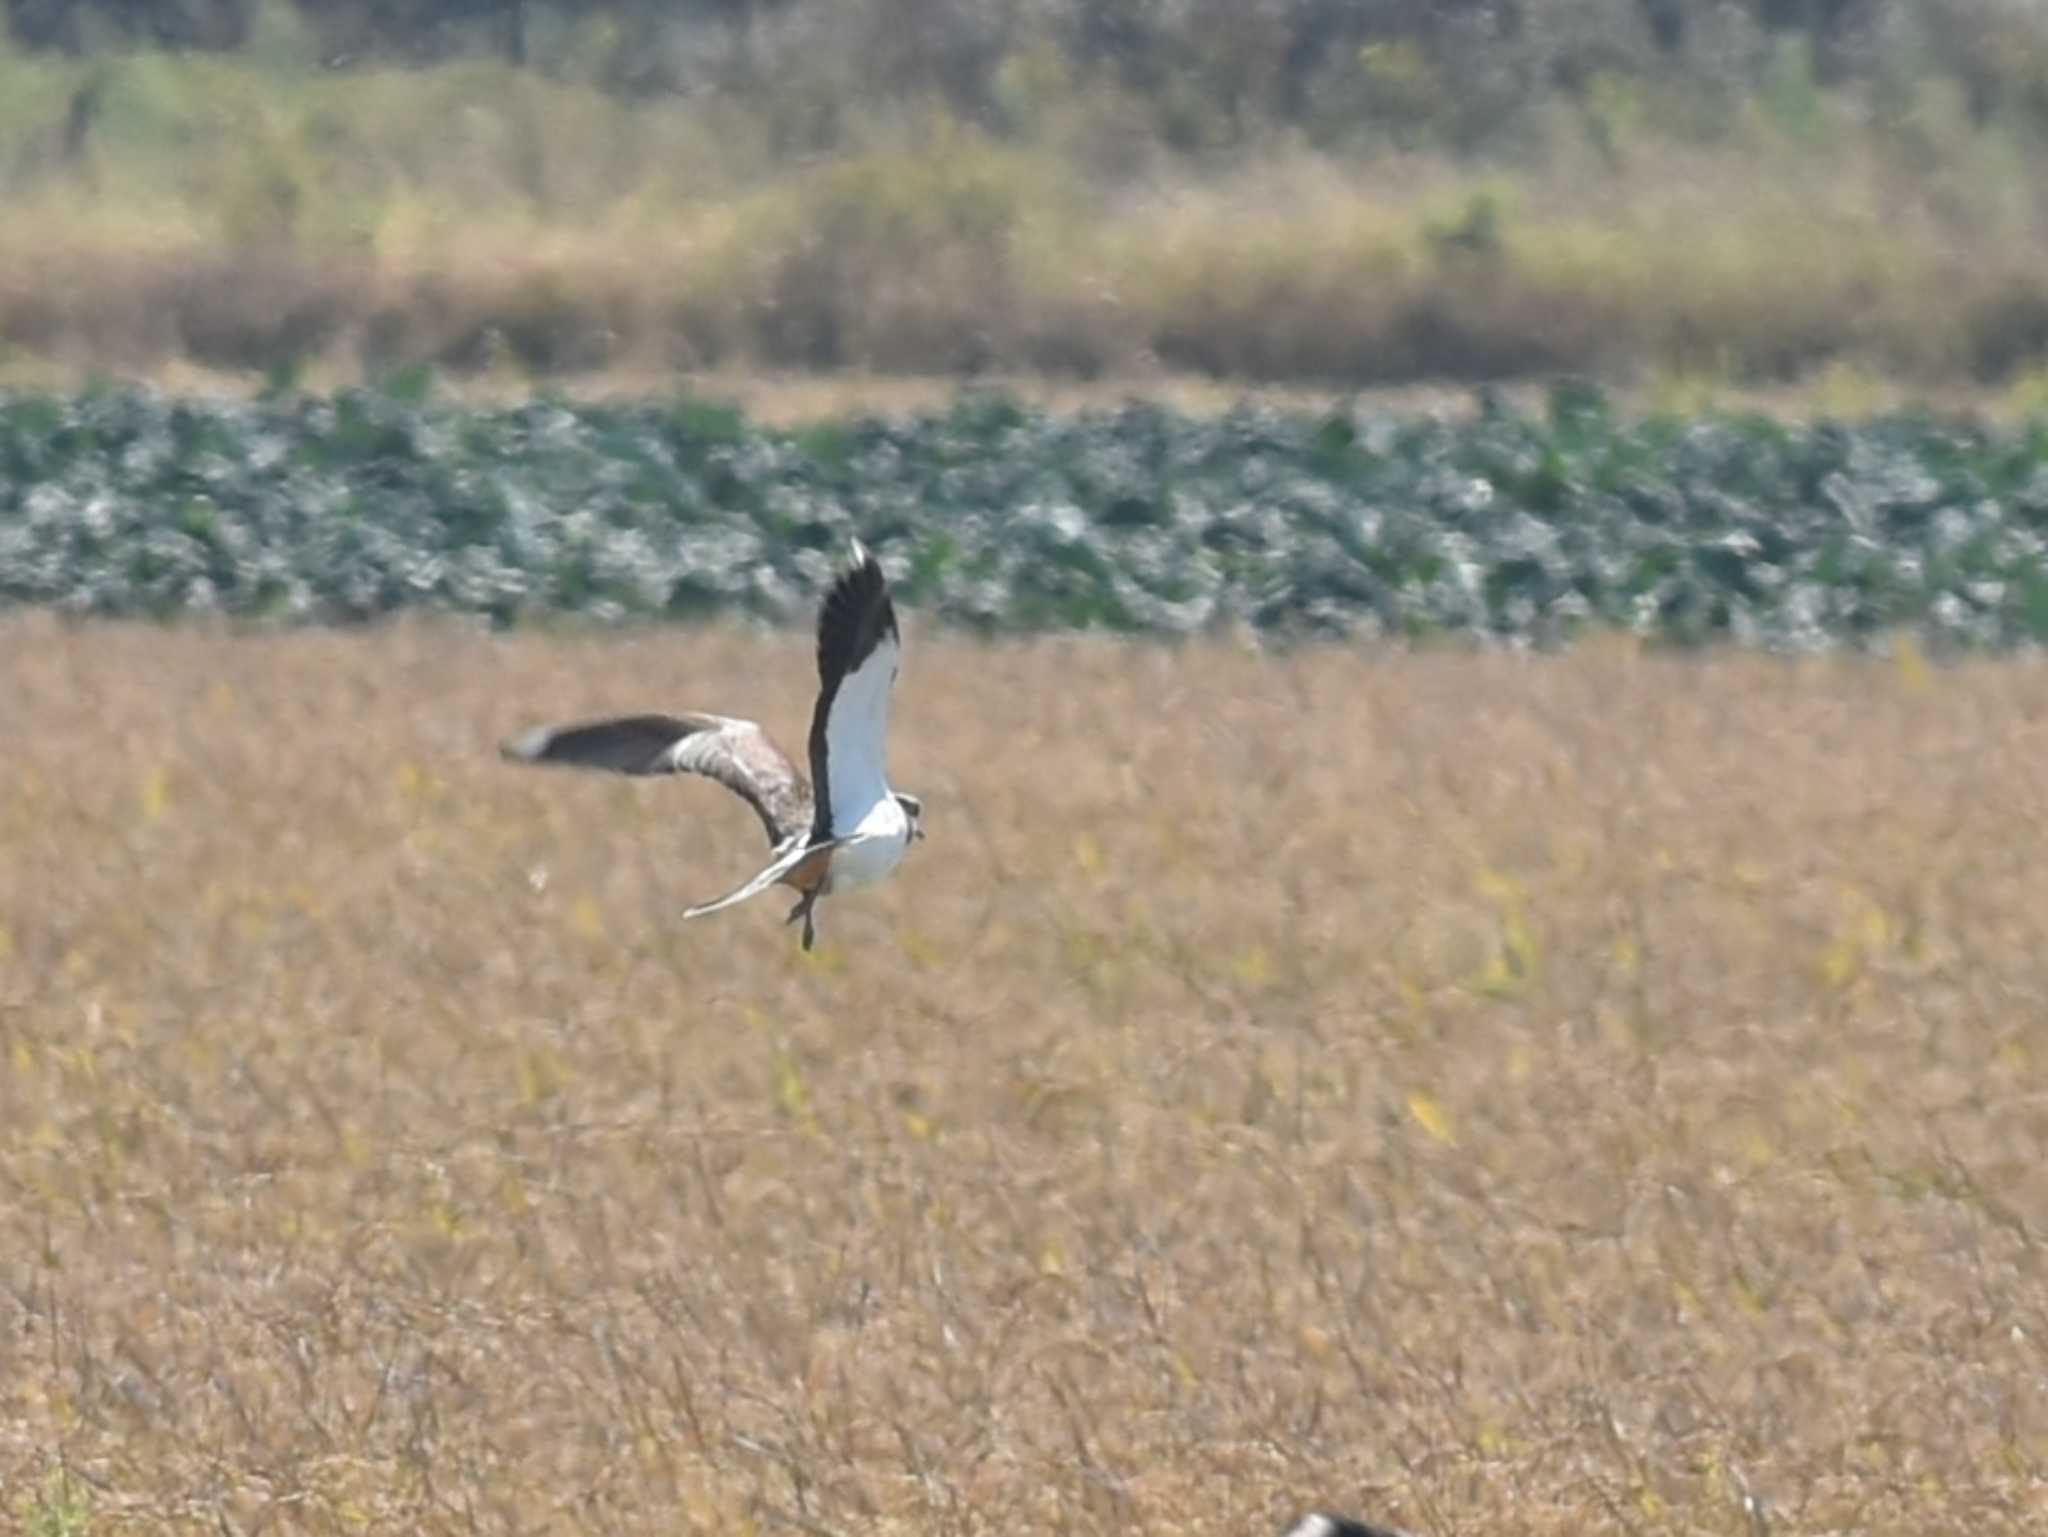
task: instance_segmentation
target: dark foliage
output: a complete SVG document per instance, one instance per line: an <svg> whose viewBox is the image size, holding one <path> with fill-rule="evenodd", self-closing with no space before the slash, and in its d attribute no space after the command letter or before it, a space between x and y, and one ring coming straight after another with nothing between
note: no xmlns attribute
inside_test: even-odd
<svg viewBox="0 0 2048 1537"><path fill-rule="evenodd" d="M250 39L261 4L290 5L334 66L486 54L540 70L590 70L619 92L773 92L791 113L827 124L860 100L943 99L960 115L998 129L1021 108L1014 63L1056 57L1067 81L1112 81L1148 107L1153 131L1184 149L1232 141L1259 124L1286 123L1332 143L1362 132L1455 147L1511 143L1525 125L1523 109L1559 90L1581 95L1603 76L1631 78L1660 93L1683 81L1698 99L1754 87L1789 41L1821 84L1895 82L1901 64L1952 76L1980 117L2007 107L2048 115L2039 62L2048 50L2048 18L1996 0L1744 0L1714 7L1681 0L1321 0L952 0L5 0L7 28L18 45L76 53L111 47L234 50Z"/></svg>
<svg viewBox="0 0 2048 1537"><path fill-rule="evenodd" d="M461 409L425 402L416 390L206 405L136 392L0 397L0 602L119 616L214 612L297 621L360 620L411 608L475 614L502 623L557 614L596 620L724 616L803 621L856 532L889 562L904 602L928 617L994 634L1074 627L1173 637L1241 624L1278 638L1464 635L1495 643L1552 645L1588 628L1617 628L1680 644L1725 639L1796 651L1852 646L1910 629L1938 648L2000 650L2048 640L2048 426L2016 431L1907 415L1854 427L1730 417L1622 422L1593 394L1563 389L1540 421L1490 409L1465 422L1359 413L1287 414L1249 407L1206 421L1143 406L1063 418L972 395L942 414L771 431L701 401Z"/></svg>

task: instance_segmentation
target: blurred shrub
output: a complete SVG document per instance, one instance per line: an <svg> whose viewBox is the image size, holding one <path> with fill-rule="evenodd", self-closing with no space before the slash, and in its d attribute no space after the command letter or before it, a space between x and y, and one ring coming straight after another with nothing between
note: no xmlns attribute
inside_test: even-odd
<svg viewBox="0 0 2048 1537"><path fill-rule="evenodd" d="M1933 378L2022 374L2045 356L2035 272L2048 219L2048 9L2002 0L1665 8L1639 0L726 0L448 7L431 0L254 0L238 56L109 45L69 58L62 29L22 23L44 45L0 44L0 186L11 220L0 254L0 345L110 367L148 366L173 352L260 372L305 361L561 370L727 363L962 372L1032 367L1089 374L1164 365L1226 374L1365 382L1637 367L1769 381L1839 362ZM516 17L516 50L490 31Z"/></svg>
<svg viewBox="0 0 2048 1537"><path fill-rule="evenodd" d="M1955 81L1980 120L2007 113L2048 121L2048 10L2031 0L1745 0L1711 7L1670 0L6 0L7 31L22 47L70 53L135 46L222 52L260 44L265 6L290 6L311 48L329 65L483 56L632 95L739 93L778 116L781 140L793 150L826 145L873 102L925 98L997 132L1044 123L1052 96L1110 88L1142 105L1149 133L1182 152L1242 145L1280 127L1328 145L1375 141L1452 150L1513 149L1544 105L1561 97L1588 105L1598 132L1614 133L1618 82L1639 81L1691 113L1714 96L1752 94L1794 131L1815 126L1815 91L1912 79Z"/></svg>

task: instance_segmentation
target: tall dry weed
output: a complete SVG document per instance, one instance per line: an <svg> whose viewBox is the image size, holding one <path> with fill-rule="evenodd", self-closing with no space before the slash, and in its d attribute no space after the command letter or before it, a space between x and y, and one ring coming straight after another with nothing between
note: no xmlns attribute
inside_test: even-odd
<svg viewBox="0 0 2048 1537"><path fill-rule="evenodd" d="M0 637L0 1486L20 1510L74 1512L91 1530L1262 1531L1310 1503L1358 1508L1427 1532L2032 1531L2043 1507L2044 1031L2040 668L1660 659L1605 643L1557 659L1145 649L1063 640L999 649L912 633L891 754L894 778L926 796L931 837L887 886L833 903L809 960L765 907L684 926L676 914L761 856L753 819L716 785L541 774L497 762L501 733L574 713L657 704L746 710L793 744L809 701L803 643L722 633L495 638L445 627L259 637L12 621Z"/></svg>

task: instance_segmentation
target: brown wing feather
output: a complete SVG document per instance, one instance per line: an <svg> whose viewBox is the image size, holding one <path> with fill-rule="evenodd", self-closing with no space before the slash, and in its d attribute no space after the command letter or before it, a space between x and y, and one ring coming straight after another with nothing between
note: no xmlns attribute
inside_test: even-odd
<svg viewBox="0 0 2048 1537"><path fill-rule="evenodd" d="M599 769L635 775L693 772L722 784L745 799L761 819L772 846L809 826L814 815L811 788L799 771L755 722L699 713L676 716L637 715L532 731L501 745L501 754L513 760Z"/></svg>

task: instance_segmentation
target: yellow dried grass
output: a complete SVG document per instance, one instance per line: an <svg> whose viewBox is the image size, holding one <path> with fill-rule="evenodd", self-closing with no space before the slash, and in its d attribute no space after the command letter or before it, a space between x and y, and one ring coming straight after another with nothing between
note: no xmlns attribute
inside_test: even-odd
<svg viewBox="0 0 2048 1537"><path fill-rule="evenodd" d="M809 702L803 640L714 632L502 638L437 626L260 637L15 620L0 628L0 1484L22 1512L78 1511L93 1531L1087 1532L1256 1533L1312 1503L1358 1509L1429 1532L2027 1532L2042 1519L2048 1402L2031 1362L2043 1335L2048 958L2048 700L2041 667L1654 658L1608 643L1557 660L1147 649L1072 639L994 648L912 633L892 754L895 778L926 796L931 837L887 886L828 905L820 952L807 961L767 906L684 927L675 915L760 857L752 818L716 786L523 772L492 756L511 729L617 706L751 709L793 745Z"/></svg>

